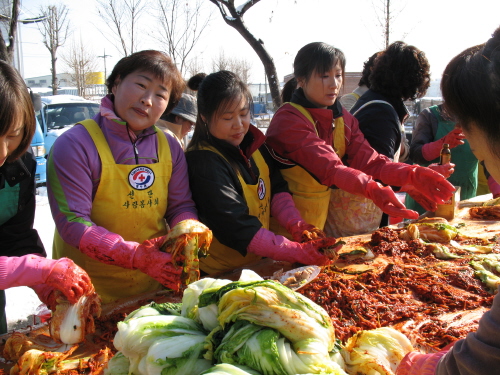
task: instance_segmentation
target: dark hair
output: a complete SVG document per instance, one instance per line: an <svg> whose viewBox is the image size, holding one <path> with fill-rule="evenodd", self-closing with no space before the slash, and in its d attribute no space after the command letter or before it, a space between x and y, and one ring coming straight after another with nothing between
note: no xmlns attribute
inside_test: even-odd
<svg viewBox="0 0 500 375"><path fill-rule="evenodd" d="M281 94L282 101L283 103L290 102L293 94L297 86L297 81L295 77L293 77L287 81L284 85L282 89Z"/></svg>
<svg viewBox="0 0 500 375"><path fill-rule="evenodd" d="M370 85L369 77L372 71L373 65L374 67L375 60L379 55L381 53L380 51L375 53L371 56L364 63L363 68L362 75L358 83L358 86L363 86L363 85L369 88L370 88L371 84Z"/></svg>
<svg viewBox="0 0 500 375"><path fill-rule="evenodd" d="M4 136L10 131L13 124L20 122L24 123L23 136L20 144L14 152L7 158L6 162L10 162L14 161L26 152L30 144L36 129L36 122L33 104L28 90L23 79L17 70L1 59L0 62L0 136Z"/></svg>
<svg viewBox="0 0 500 375"><path fill-rule="evenodd" d="M170 95L169 102L165 111L170 112L177 104L185 87L185 83L181 74L172 60L169 56L162 52L154 50L144 50L132 54L121 59L114 67L112 72L107 79L106 84L108 89L108 93L111 93L114 86L128 75L134 72L139 71L152 73L156 78L165 81L169 80L170 88Z"/></svg>
<svg viewBox="0 0 500 375"><path fill-rule="evenodd" d="M209 123L220 113L223 113L231 105L233 101L241 98L245 98L251 110L253 105L252 95L247 85L233 72L223 70L218 72L210 74L203 79L197 88L197 100L198 112L192 139L188 148L197 146L203 141L209 141L210 137L208 127ZM203 121L202 115L208 122Z"/></svg>
<svg viewBox="0 0 500 375"><path fill-rule="evenodd" d="M376 60L369 78L370 82L370 89L389 97L407 100L412 100L423 97L430 85L430 66L424 53L415 47L399 41L393 43L384 51L380 55Z"/></svg>
<svg viewBox="0 0 500 375"><path fill-rule="evenodd" d="M197 73L188 80L187 85L192 91L197 91L199 86L203 80L207 75L204 73Z"/></svg>
<svg viewBox="0 0 500 375"><path fill-rule="evenodd" d="M476 126L484 132L488 140L490 150L500 157L500 131L499 127L500 121L500 26L494 32L491 38L484 44L468 48L459 54L450 61L445 69L441 82L441 88L444 101L444 107L457 123L466 130L470 129L472 125Z"/></svg>
<svg viewBox="0 0 500 375"><path fill-rule="evenodd" d="M342 76L343 82L345 77L345 68L346 62L345 57L342 51L328 44L321 42L313 42L302 47L298 52L294 60L294 75L296 79L302 79L308 80L314 72L322 74L330 70L338 63L340 64L342 71Z"/></svg>

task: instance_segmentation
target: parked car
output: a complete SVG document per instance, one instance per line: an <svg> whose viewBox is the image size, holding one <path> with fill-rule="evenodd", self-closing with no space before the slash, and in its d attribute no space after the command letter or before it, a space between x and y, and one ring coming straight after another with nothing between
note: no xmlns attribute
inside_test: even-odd
<svg viewBox="0 0 500 375"><path fill-rule="evenodd" d="M46 182L46 158L45 141L45 137L39 122L36 118L36 130L32 140L31 145L32 151L36 158L37 164L36 170L35 181L37 186L44 185Z"/></svg>
<svg viewBox="0 0 500 375"><path fill-rule="evenodd" d="M56 95L54 96L47 96L41 97L41 108L37 113L37 118L41 125L45 136L45 146L46 154L48 154L56 138L73 126L74 124L87 119L93 118L99 111L99 104L81 97L72 95Z"/></svg>

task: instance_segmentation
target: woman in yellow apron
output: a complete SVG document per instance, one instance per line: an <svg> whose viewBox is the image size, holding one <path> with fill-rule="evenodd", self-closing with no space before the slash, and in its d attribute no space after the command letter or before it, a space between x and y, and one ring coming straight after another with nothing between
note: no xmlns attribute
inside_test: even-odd
<svg viewBox="0 0 500 375"><path fill-rule="evenodd" d="M342 86L345 68L345 58L342 51L325 43L315 42L305 46L298 52L294 62L294 73L298 87L293 93L290 103L285 103L275 114L266 133L268 145L274 150L282 163L282 172L288 182L296 205L305 221L323 230L327 219L331 194L330 188L340 189L349 193L369 198L383 211L395 217L418 218L416 211L407 210L398 199L390 187L382 187L375 179L392 186L410 185L427 200L434 203L442 203L451 196L454 189L440 174L427 168L412 166L400 163L392 163L390 159L377 153L368 143L359 129L357 120L344 110L337 99ZM349 209L350 197L344 197L346 211L362 220L365 214L361 206L357 211Z"/></svg>
<svg viewBox="0 0 500 375"><path fill-rule="evenodd" d="M48 166L48 192L56 229L53 248L53 257L69 257L86 270L104 303L166 287L178 290L182 267L177 267L171 256L159 250L168 228L185 219L198 219L189 188L185 158L182 149L176 140L153 126L163 112L174 107L184 89L184 81L171 59L159 51L140 51L124 58L117 63L107 80L109 94L102 99L100 113L92 119L76 125L58 138L51 151Z"/></svg>
<svg viewBox="0 0 500 375"><path fill-rule="evenodd" d="M200 269L206 273L211 274L236 268L258 260L262 257L305 264L324 264L329 262L317 249L335 244L335 239L323 238L303 243L297 242L304 239L325 237L318 229L302 220L287 189L287 185L274 165L264 142L266 137L260 130L250 124L252 97L248 87L233 72L221 71L208 75L201 81L190 81L193 90L197 90L198 115L192 140L186 154L189 170L190 186L198 209L200 220L212 230L214 237L208 257L200 260ZM268 230L271 214L288 230L295 241L291 241Z"/></svg>

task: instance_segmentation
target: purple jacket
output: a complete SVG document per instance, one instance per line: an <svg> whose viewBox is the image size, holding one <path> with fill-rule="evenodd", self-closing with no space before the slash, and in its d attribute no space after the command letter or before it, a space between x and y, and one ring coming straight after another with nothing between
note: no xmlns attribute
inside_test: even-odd
<svg viewBox="0 0 500 375"><path fill-rule="evenodd" d="M57 230L65 242L78 248L82 235L93 224L90 218L92 203L99 185L101 173L101 161L91 136L83 126L77 124L59 137L52 147L48 163L48 177L47 182L49 202ZM128 130L124 123L114 114L112 101L109 95L102 99L100 114L94 117L102 131L109 145L115 160L118 164L149 164L157 162L157 138L154 126L146 129L138 136ZM170 227L185 219L198 219L195 205L191 197L185 157L179 142L173 137L167 134L172 156L172 174L168 190L168 207L164 217ZM138 151L139 163L135 160L133 140Z"/></svg>

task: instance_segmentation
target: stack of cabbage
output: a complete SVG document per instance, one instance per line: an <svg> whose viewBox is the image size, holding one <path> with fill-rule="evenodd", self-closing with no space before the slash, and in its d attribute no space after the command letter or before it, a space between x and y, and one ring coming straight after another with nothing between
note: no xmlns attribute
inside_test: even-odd
<svg viewBox="0 0 500 375"><path fill-rule="evenodd" d="M333 325L325 310L307 298L274 281L251 277L251 281L234 281L206 278L190 284L184 293L182 304L154 304L142 307L129 315L125 321L118 323L118 330L113 343L119 352L110 360L104 375L129 374L139 375L200 374L262 374L266 375L311 374L334 374L347 375L343 368L351 368L350 363L345 363L336 344ZM349 362L353 360L346 351L345 355ZM359 363L359 355L355 361Z"/></svg>

